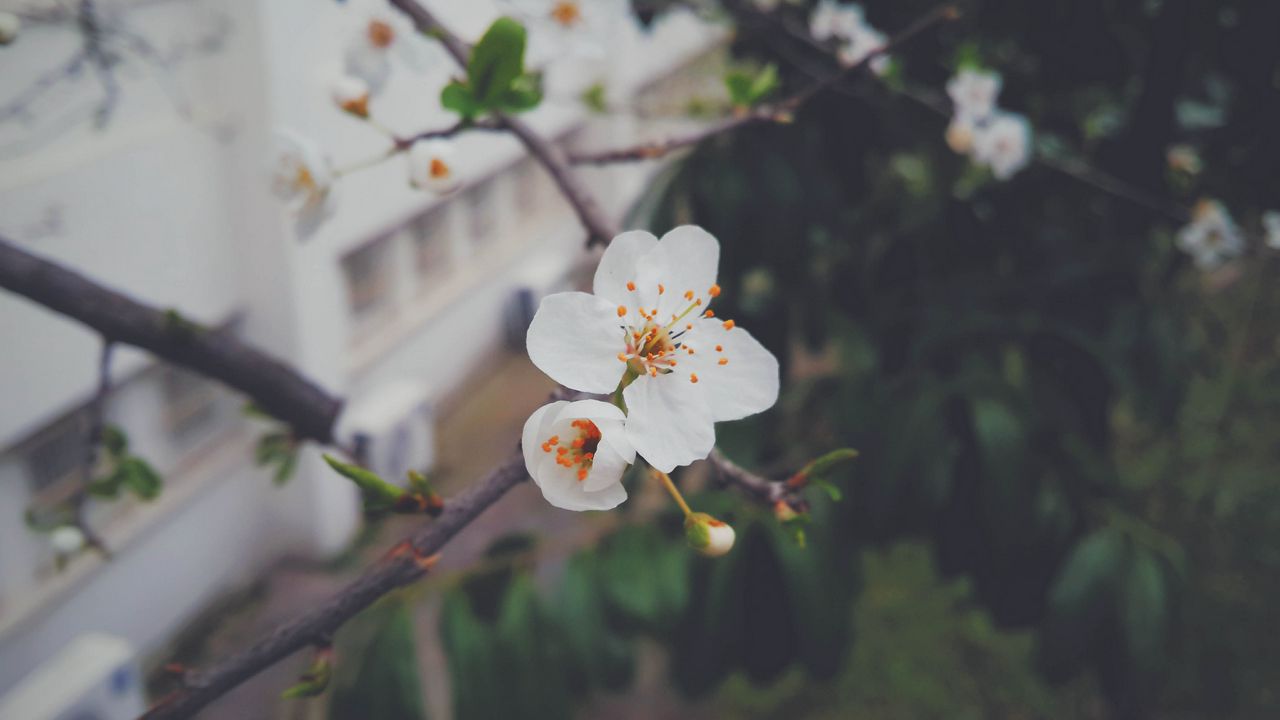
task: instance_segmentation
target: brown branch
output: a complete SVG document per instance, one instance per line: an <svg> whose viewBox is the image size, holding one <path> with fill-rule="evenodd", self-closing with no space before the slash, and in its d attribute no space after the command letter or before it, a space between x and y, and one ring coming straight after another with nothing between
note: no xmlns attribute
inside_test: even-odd
<svg viewBox="0 0 1280 720"><path fill-rule="evenodd" d="M188 320L175 311L162 311L102 286L69 269L34 255L0 236L0 286L92 328L106 340L140 347L171 363L204 374L248 395L261 409L291 425L300 437L330 444L333 425L342 404L287 365L226 332L207 329Z"/></svg>
<svg viewBox="0 0 1280 720"><path fill-rule="evenodd" d="M801 107L822 92L868 69L875 59L891 52L939 23L958 19L961 11L954 5L946 4L937 7L920 17L856 63L821 78L796 94L782 101L751 110L685 136L645 143L633 147L608 151L572 155L569 160L574 164L590 164L595 165L660 158L673 151L698 144L714 136L752 124L790 122Z"/></svg>
<svg viewBox="0 0 1280 720"><path fill-rule="evenodd" d="M82 465L81 483L70 500L73 524L83 533L87 545L101 553L103 557L109 558L111 554L103 539L89 524L87 518L87 507L90 486L93 482L105 426L105 408L111 385L110 371L114 345L110 340L103 338L98 367L98 384L94 395L87 407L88 423L84 461Z"/></svg>
<svg viewBox="0 0 1280 720"><path fill-rule="evenodd" d="M772 508L781 501L798 513L808 509L808 502L802 496L803 485L793 486L784 481L774 481L766 479L747 470L734 463L717 448L712 450L707 459L715 470L719 480L722 484L735 486L762 504Z"/></svg>
<svg viewBox="0 0 1280 720"><path fill-rule="evenodd" d="M504 129L502 125L495 121L483 120L470 121L464 120L459 121L443 129L424 131L408 136L392 138L395 152L407 150L415 143L422 140L450 138L467 130L485 130L492 131Z"/></svg>
<svg viewBox="0 0 1280 720"><path fill-rule="evenodd" d="M221 661L204 672L188 673L182 689L166 697L143 717L154 720L190 717L217 698L273 664L332 635L342 624L390 591L413 582L426 574L423 560L435 554L455 535L487 508L526 477L523 454L516 450L500 465L461 494L448 500L444 511L438 518L415 531L408 541L411 552L396 554L373 568L318 606L276 629L248 648Z"/></svg>
<svg viewBox="0 0 1280 720"><path fill-rule="evenodd" d="M513 116L499 113L494 117L522 142L531 155L542 164L573 208L588 233L588 244L606 244L621 231L618 225L608 217L594 196L572 169L563 150L537 133L523 121ZM466 67L469 56L469 47L440 22L431 12L415 0L390 0L392 4L410 17L420 32L438 38L448 52L461 67Z"/></svg>

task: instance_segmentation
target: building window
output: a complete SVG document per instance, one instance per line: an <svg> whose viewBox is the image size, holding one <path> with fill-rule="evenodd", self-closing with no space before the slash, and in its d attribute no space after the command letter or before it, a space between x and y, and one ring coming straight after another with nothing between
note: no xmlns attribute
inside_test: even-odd
<svg viewBox="0 0 1280 720"><path fill-rule="evenodd" d="M448 225L447 207L440 207L418 217L411 224L415 268L420 287L424 290L429 290L447 277L452 267L451 238Z"/></svg>
<svg viewBox="0 0 1280 720"><path fill-rule="evenodd" d="M161 384L164 401L164 420L166 429L177 443L188 443L205 435L216 419L218 407L218 390L213 383L193 373L174 367L164 367Z"/></svg>
<svg viewBox="0 0 1280 720"><path fill-rule="evenodd" d="M32 443L25 456L31 487L33 494L44 494L54 489L79 480L82 473L87 451L87 430L84 415L77 412L40 434Z"/></svg>
<svg viewBox="0 0 1280 720"><path fill-rule="evenodd" d="M533 158L526 158L520 164L515 175L515 206L520 215L524 217L534 216L539 212L541 203L545 195L544 187L548 180L543 170Z"/></svg>
<svg viewBox="0 0 1280 720"><path fill-rule="evenodd" d="M497 219L502 209L498 193L499 189L495 179L491 178L471 189L466 197L466 204L468 209L472 239L477 246L485 246L496 240L499 229Z"/></svg>
<svg viewBox="0 0 1280 720"><path fill-rule="evenodd" d="M343 258L342 262L348 293L349 306L353 319L363 321L390 307L394 297L394 277L390 254L391 245L384 236L352 252Z"/></svg>

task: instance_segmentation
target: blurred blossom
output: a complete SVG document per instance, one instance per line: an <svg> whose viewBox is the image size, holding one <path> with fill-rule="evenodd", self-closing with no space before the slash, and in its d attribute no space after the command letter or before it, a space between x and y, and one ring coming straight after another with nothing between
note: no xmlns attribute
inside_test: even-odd
<svg viewBox="0 0 1280 720"><path fill-rule="evenodd" d="M1224 206L1215 200L1200 200L1193 209L1192 220L1178 232L1176 241L1179 248L1191 255L1197 266L1203 269L1216 268L1228 259L1242 254L1244 249L1244 239Z"/></svg>
<svg viewBox="0 0 1280 720"><path fill-rule="evenodd" d="M981 119L989 117L996 109L996 103L1002 84L1002 78L997 72L962 69L947 82L946 90L954 105L954 111L957 116L966 116L973 119Z"/></svg>
<svg viewBox="0 0 1280 720"><path fill-rule="evenodd" d="M541 66L564 57L600 59L605 57L610 24L624 13L624 8L613 0L506 0L499 5L524 24L528 33L527 63L534 66Z"/></svg>
<svg viewBox="0 0 1280 720"><path fill-rule="evenodd" d="M1032 133L1029 121L1021 114L998 111L985 121L976 124L973 128L971 157L975 163L989 167L998 180L1007 180L1028 165L1032 157Z"/></svg>
<svg viewBox="0 0 1280 720"><path fill-rule="evenodd" d="M597 400L583 400L575 402L559 401L544 405L533 413L525 423L522 435L522 449L528 473L549 503L563 509L576 511L613 509L627 499L627 494L621 482L626 469L636 459L636 452L626 437L623 412L616 406Z"/></svg>
<svg viewBox="0 0 1280 720"><path fill-rule="evenodd" d="M416 71L423 71L431 64L433 57L440 52L435 43L416 32L409 18L391 6L384 0L352 0L348 12L352 19L352 34L344 54L345 72L366 82L369 89L375 95L383 89L392 69L392 56L401 63Z"/></svg>
<svg viewBox="0 0 1280 720"><path fill-rule="evenodd" d="M1178 144L1172 146L1167 150L1166 157L1169 169L1189 175L1198 175L1202 169L1202 162L1199 154L1194 147L1186 144Z"/></svg>
<svg viewBox="0 0 1280 720"><path fill-rule="evenodd" d="M1267 246L1275 249L1280 249L1280 210L1270 210L1263 213L1262 220L1265 242Z"/></svg>
<svg viewBox="0 0 1280 720"><path fill-rule="evenodd" d="M273 178L273 192L286 203L291 211L298 215L318 213L322 215L329 204L334 175L332 167L327 157L315 143L290 131L279 129L276 133L277 152Z"/></svg>
<svg viewBox="0 0 1280 720"><path fill-rule="evenodd" d="M20 33L22 25L21 18L13 13L0 11L0 45L6 45L14 41Z"/></svg>
<svg viewBox="0 0 1280 720"><path fill-rule="evenodd" d="M51 546L59 556L69 556L79 551L84 547L86 539L82 531L77 527L70 525L66 525L55 528L50 534L49 541Z"/></svg>
<svg viewBox="0 0 1280 720"><path fill-rule="evenodd" d="M410 183L414 186L438 194L446 194L458 188L462 180L455 167L456 149L451 141L437 138L417 141L413 144L408 153Z"/></svg>
<svg viewBox="0 0 1280 720"><path fill-rule="evenodd" d="M821 0L810 15L810 33L814 39L823 42L833 39L848 41L858 29L864 25L864 16L861 6L856 4L840 4L832 0Z"/></svg>
<svg viewBox="0 0 1280 720"><path fill-rule="evenodd" d="M882 49L887 41L887 37L881 32L860 21L837 50L838 62L845 67L851 67L862 61L870 55ZM872 71L882 76L888 71L889 59L888 55L878 55L869 62Z"/></svg>
<svg viewBox="0 0 1280 720"><path fill-rule="evenodd" d="M735 321L716 318L710 306L721 290L716 283L720 248L717 240L700 227L680 226L659 239L641 230L617 235L602 256L594 278L594 294L567 292L544 297L527 333L529 357L538 368L562 385L585 392L619 394L627 413L626 434L633 447L653 468L665 472L707 457L715 443L714 423L743 418L766 410L778 400L779 372L776 358Z"/></svg>
<svg viewBox="0 0 1280 720"><path fill-rule="evenodd" d="M348 113L364 118L368 118L370 91L369 86L363 79L348 75L342 75L335 79L330 86L331 97L337 106Z"/></svg>
<svg viewBox="0 0 1280 720"><path fill-rule="evenodd" d="M973 141L977 126L977 122L973 116L966 114L956 114L952 118L946 130L945 137L948 146L955 152L961 154L968 154L973 148Z"/></svg>

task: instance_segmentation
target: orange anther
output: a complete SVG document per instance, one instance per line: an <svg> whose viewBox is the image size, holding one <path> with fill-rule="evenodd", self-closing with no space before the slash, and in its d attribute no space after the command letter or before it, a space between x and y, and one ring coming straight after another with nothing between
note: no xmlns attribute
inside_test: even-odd
<svg viewBox="0 0 1280 720"><path fill-rule="evenodd" d="M627 313L627 307L620 305L617 309L617 313L618 317L624 317Z"/></svg>
<svg viewBox="0 0 1280 720"><path fill-rule="evenodd" d="M695 372L695 374L690 374L690 382L693 383L697 383L698 381L698 377Z"/></svg>
<svg viewBox="0 0 1280 720"><path fill-rule="evenodd" d="M691 330L694 328L693 327L692 323L688 323L687 325L686 323L686 330Z"/></svg>
<svg viewBox="0 0 1280 720"><path fill-rule="evenodd" d="M684 294L684 298L687 300L692 301L694 297L694 294L692 290L687 290Z"/></svg>
<svg viewBox="0 0 1280 720"><path fill-rule="evenodd" d="M618 353L617 358L618 360L623 362L627 362L627 358L626 354L622 353Z"/></svg>
<svg viewBox="0 0 1280 720"><path fill-rule="evenodd" d="M635 291L636 287L635 283L632 281L628 281L626 285L628 291Z"/></svg>
<svg viewBox="0 0 1280 720"><path fill-rule="evenodd" d="M723 326L725 330L732 330L735 326L735 322L732 319L724 321Z"/></svg>
<svg viewBox="0 0 1280 720"><path fill-rule="evenodd" d="M660 295L664 293L665 292L665 288L663 284L659 283L658 286L658 291Z"/></svg>
<svg viewBox="0 0 1280 720"><path fill-rule="evenodd" d="M650 366L649 369L649 373L652 377L656 377L657 373L657 368L654 366Z"/></svg>
<svg viewBox="0 0 1280 720"><path fill-rule="evenodd" d="M578 449L582 448L585 442L583 438L580 437L572 441L572 446L574 449Z"/></svg>
<svg viewBox="0 0 1280 720"><path fill-rule="evenodd" d="M714 312L709 309L704 312L704 317L711 318L715 316Z"/></svg>
<svg viewBox="0 0 1280 720"><path fill-rule="evenodd" d="M711 297L715 297L719 296L721 292L721 288L718 284L714 284L709 288L708 292Z"/></svg>
<svg viewBox="0 0 1280 720"><path fill-rule="evenodd" d="M722 365L727 365L728 361L728 358L723 358L723 357L719 359L718 364L724 366Z"/></svg>
<svg viewBox="0 0 1280 720"><path fill-rule="evenodd" d="M723 352L723 348L722 345L717 344L714 349L718 352Z"/></svg>
<svg viewBox="0 0 1280 720"><path fill-rule="evenodd" d="M701 306L702 304L702 300L701 298L697 298L694 302L695 307L696 306Z"/></svg>
<svg viewBox="0 0 1280 720"><path fill-rule="evenodd" d="M558 444L559 440L558 435L553 435L547 441L550 445L554 445Z"/></svg>
<svg viewBox="0 0 1280 720"><path fill-rule="evenodd" d="M588 470L585 468L580 468L577 473L577 477L579 481L584 481L588 474Z"/></svg>

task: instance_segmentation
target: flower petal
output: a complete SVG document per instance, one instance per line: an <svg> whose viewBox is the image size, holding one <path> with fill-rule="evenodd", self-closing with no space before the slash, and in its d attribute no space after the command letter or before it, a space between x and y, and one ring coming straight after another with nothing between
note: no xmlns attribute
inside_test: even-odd
<svg viewBox="0 0 1280 720"><path fill-rule="evenodd" d="M542 300L527 332L527 347L530 358L537 367L558 383L577 390L594 393L606 393L615 390L626 367L616 357L625 346L615 308L609 301L582 292L568 292L550 295Z"/></svg>
<svg viewBox="0 0 1280 720"><path fill-rule="evenodd" d="M620 482L614 483L597 492L588 492L582 487L583 483L577 480L576 470L558 465L553 457L548 456L541 462L536 477L545 499L551 504L560 508L574 511L597 510L610 510L626 500L626 492Z"/></svg>
<svg viewBox="0 0 1280 720"><path fill-rule="evenodd" d="M706 457L714 446L715 438L713 421L707 404L704 390L681 374L673 374L654 377L644 376L631 383L624 391L624 398L628 409L627 436L638 453L653 467L664 472L669 472L677 466L686 465Z"/></svg>
<svg viewBox="0 0 1280 720"><path fill-rule="evenodd" d="M696 354L681 358L681 364L699 376L699 385L705 387L706 399L712 419L716 422L740 419L763 411L773 406L779 394L779 365L775 356L744 329L740 327L726 329L720 321L704 318L694 322L694 329L685 336Z"/></svg>
<svg viewBox="0 0 1280 720"><path fill-rule="evenodd" d="M586 479L581 482L582 489L589 493L595 493L606 490L611 486L620 484L622 476L629 464L621 456L605 443L601 443L594 455L591 468Z"/></svg>
<svg viewBox="0 0 1280 720"><path fill-rule="evenodd" d="M614 305L631 307L636 304L631 291L627 287L627 283L637 281L638 259L653 250L658 244L657 238L650 233L636 230L622 233L614 238L606 249L599 263L594 277L593 290L594 294L609 301Z"/></svg>
<svg viewBox="0 0 1280 720"><path fill-rule="evenodd" d="M700 226L684 225L673 229L663 236L655 250L640 260L639 276L663 283L667 291L658 299L659 317L665 321L672 315L679 315L690 304L683 294L691 290L694 297L703 300L703 308L710 304L709 288L716 283L719 257L719 242Z"/></svg>
<svg viewBox="0 0 1280 720"><path fill-rule="evenodd" d="M621 421L625 419L624 413L617 406L599 400L585 399L566 403L556 417L556 422L565 422L579 419L600 420L614 420Z"/></svg>
<svg viewBox="0 0 1280 720"><path fill-rule="evenodd" d="M541 406L527 420L523 428L521 445L527 469L533 479L537 481L536 472L541 463L544 453L540 452L541 437L544 433L543 426L545 422L553 420L556 416L556 412L563 406L569 404L567 401L557 401Z"/></svg>

